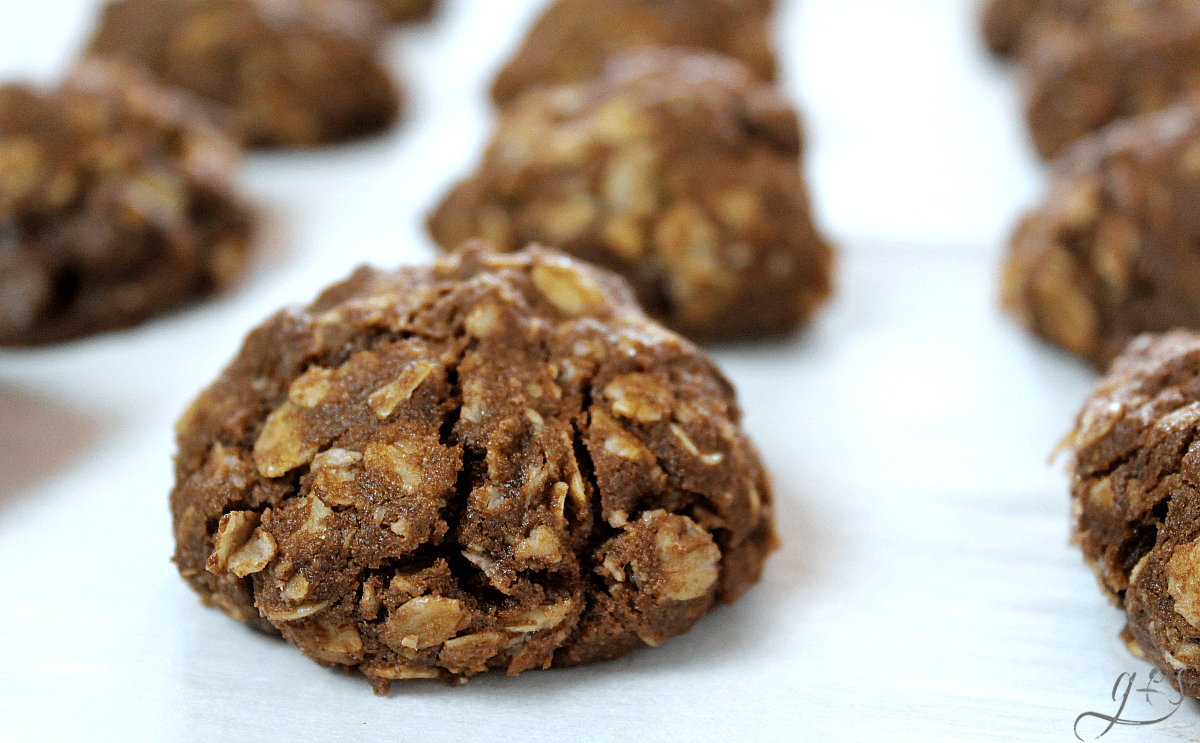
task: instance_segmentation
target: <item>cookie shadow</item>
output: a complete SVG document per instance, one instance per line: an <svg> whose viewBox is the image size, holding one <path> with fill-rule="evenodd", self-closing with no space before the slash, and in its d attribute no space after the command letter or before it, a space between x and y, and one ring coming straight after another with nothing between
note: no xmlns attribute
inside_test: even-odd
<svg viewBox="0 0 1200 743"><path fill-rule="evenodd" d="M99 439L102 429L100 420L58 400L8 384L0 383L0 470L4 475L0 480L0 509L16 501L24 491L69 469L92 449Z"/></svg>

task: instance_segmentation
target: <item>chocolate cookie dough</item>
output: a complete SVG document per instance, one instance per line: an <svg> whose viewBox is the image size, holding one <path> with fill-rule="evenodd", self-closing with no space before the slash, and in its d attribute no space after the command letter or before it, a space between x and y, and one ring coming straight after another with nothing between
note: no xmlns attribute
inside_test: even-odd
<svg viewBox="0 0 1200 743"><path fill-rule="evenodd" d="M618 52L644 45L659 45L703 48L741 59L763 80L774 80L775 62L770 40L771 0L557 0L538 18L519 50L498 75L492 87L492 98L498 106L505 106L522 91L533 86L586 82L600 75L609 57Z"/></svg>
<svg viewBox="0 0 1200 743"><path fill-rule="evenodd" d="M531 90L506 108L477 174L455 187L429 219L429 230L438 244L448 250L469 237L482 237L501 250L515 250L531 240L549 244L622 273L633 285L646 311L692 338L734 337L787 331L803 323L830 292L831 250L813 226L799 162L801 138L796 114L776 88L757 80L747 66L730 58L697 50L645 48L614 57L602 78L590 84Z"/></svg>
<svg viewBox="0 0 1200 743"><path fill-rule="evenodd" d="M283 310L251 333L237 357L179 420L176 484L171 496L178 569L203 598L235 618L282 635L319 663L358 668L382 694L393 679L430 678L461 680L488 669L525 670L609 659L682 633L719 602L732 602L755 581L774 542L769 483L753 448L738 427L739 413L730 384L696 347L644 317L620 278L549 250L532 248L513 254L491 253L476 243L428 266L388 272L362 268L306 308Z"/></svg>
<svg viewBox="0 0 1200 743"><path fill-rule="evenodd" d="M1123 634L1131 653L1155 663L1190 696L1200 696L1200 333L1175 331L1161 336L1144 335L1132 342L1084 405L1068 442L1073 451L1071 489L1075 524L1074 537L1106 596L1127 613L1127 626Z"/></svg>
<svg viewBox="0 0 1200 743"><path fill-rule="evenodd" d="M1050 158L1080 137L1120 118L1164 108L1181 101L1196 101L1200 94L1200 3L1195 0L1102 0L1084 22L1047 24L1023 47L1022 62L1028 124L1036 148L1043 157Z"/></svg>
<svg viewBox="0 0 1200 743"><path fill-rule="evenodd" d="M162 83L182 87L225 108L231 129L247 147L299 147L334 142L376 133L389 127L398 116L399 94L381 60L378 46L383 27L378 9L358 0L117 0L106 5L86 54L114 58L144 67Z"/></svg>
<svg viewBox="0 0 1200 743"><path fill-rule="evenodd" d="M94 332L131 325L184 300L213 291L233 279L241 268L250 233L251 215L231 193L231 175L237 161L237 147L207 121L204 108L195 100L160 88L129 68L92 62L78 67L60 90L41 92L19 84L0 85L0 345L24 345L59 341Z"/></svg>
<svg viewBox="0 0 1200 743"><path fill-rule="evenodd" d="M1200 110L1183 106L1122 121L1080 142L1053 165L1049 191L1044 203L1025 216L1014 233L1002 280L1003 304L1038 335L1103 369L1137 333L1183 327L1200 328L1200 186Z"/></svg>

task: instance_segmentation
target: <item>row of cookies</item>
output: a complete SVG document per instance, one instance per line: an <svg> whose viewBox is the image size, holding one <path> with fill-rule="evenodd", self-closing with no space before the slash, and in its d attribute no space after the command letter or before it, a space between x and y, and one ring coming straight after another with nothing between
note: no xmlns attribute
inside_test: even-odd
<svg viewBox="0 0 1200 743"><path fill-rule="evenodd" d="M983 12L985 39L996 54L1016 57L1023 77L1030 133L1039 154L1052 158L1047 196L1015 227L1002 275L1002 303L1038 336L1108 372L1084 406L1063 445L1070 453L1073 535L1107 598L1126 612L1125 642L1132 653L1155 663L1183 693L1200 697L1200 509L1197 505L1200 419L1200 333L1200 141L1200 44L1200 3L1193 0L993 0Z"/></svg>
<svg viewBox="0 0 1200 743"><path fill-rule="evenodd" d="M399 114L400 94L379 54L385 20L379 7L356 0L116 0L104 6L81 61L57 90L39 91L20 83L0 86L0 346L47 343L136 323L181 301L215 291L238 275L250 239L254 217L235 193L234 182L240 147L306 147L367 135L391 126ZM430 12L432 3L400 1L387 6L394 18L413 18Z"/></svg>
<svg viewBox="0 0 1200 743"><path fill-rule="evenodd" d="M1026 94L1032 138L1042 155L1053 155L1046 198L1023 218L1014 232L1002 279L1004 304L1037 335L1103 369L1137 333L1200 326L1200 297L1192 278L1200 267L1195 248L1200 226L1191 214L1200 189L1200 112L1191 92L1200 76L1200 57L1183 51L1196 47L1192 40L1200 37L1200 2L1193 0L1044 0L1040 2L993 0L984 13L986 34L993 48L1017 56ZM1069 119L1078 123L1067 128L1058 122Z"/></svg>
<svg viewBox="0 0 1200 743"><path fill-rule="evenodd" d="M460 681L480 672L572 665L615 657L686 631L716 604L733 601L756 580L775 541L769 478L740 424L732 386L696 345L644 316L643 309L694 338L749 336L796 328L829 293L831 250L812 225L800 169L801 137L796 113L767 79L775 70L766 34L771 7L762 0L563 0L550 5L492 88L501 117L478 172L457 186L429 218L430 232L448 254L431 265L387 271L365 268L325 291L311 306L281 311L249 335L239 355L180 419L172 510L180 572L208 604L288 640L318 662L359 669L381 693L393 679L432 678ZM741 51L758 66L720 53Z"/></svg>

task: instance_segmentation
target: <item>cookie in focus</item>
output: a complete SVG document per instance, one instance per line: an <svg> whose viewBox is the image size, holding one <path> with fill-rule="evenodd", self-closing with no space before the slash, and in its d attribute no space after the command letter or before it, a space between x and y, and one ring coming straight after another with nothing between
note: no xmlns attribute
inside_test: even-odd
<svg viewBox="0 0 1200 743"><path fill-rule="evenodd" d="M1200 333L1175 331L1161 335L1144 335L1132 342L1086 401L1066 442L1071 450L1071 491L1075 541L1108 599L1126 612L1127 625L1122 635L1132 654L1155 663L1187 695L1200 696L1200 401Z"/></svg>
<svg viewBox="0 0 1200 743"><path fill-rule="evenodd" d="M417 678L461 680L493 668L516 672L610 659L684 632L717 604L732 602L756 581L775 542L768 477L744 433L732 388L709 359L689 342L644 317L620 277L536 247L511 254L491 253L475 243L427 266L385 271L361 268L308 306L281 311L251 333L237 357L187 411L177 425L176 483L171 498L178 569L203 599L233 617L284 637L320 663L359 669L382 693L391 680Z"/></svg>

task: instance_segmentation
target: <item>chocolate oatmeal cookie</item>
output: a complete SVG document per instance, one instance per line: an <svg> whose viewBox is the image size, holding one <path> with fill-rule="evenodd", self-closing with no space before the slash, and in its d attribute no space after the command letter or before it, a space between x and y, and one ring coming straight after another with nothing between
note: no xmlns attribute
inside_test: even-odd
<svg viewBox="0 0 1200 743"><path fill-rule="evenodd" d="M1039 30L1021 50L1028 125L1037 151L1048 159L1084 135L1118 119L1164 108L1181 101L1196 101L1200 94L1200 3L1195 0L1103 0L1083 22L1049 24Z"/></svg>
<svg viewBox="0 0 1200 743"><path fill-rule="evenodd" d="M183 88L223 108L232 131L248 147L299 147L339 141L383 131L396 121L400 97L380 58L378 46L384 25L376 7L358 0L116 0L107 4L86 53L143 66L160 82Z"/></svg>
<svg viewBox="0 0 1200 743"><path fill-rule="evenodd" d="M282 635L320 663L356 667L382 692L392 679L433 678L460 680L488 669L519 671L605 660L682 633L719 602L731 602L756 580L774 541L770 486L753 447L740 430L733 389L697 347L643 317L620 278L547 249L495 254L475 243L429 266L387 272L362 268L306 308L281 311L250 334L238 356L184 414L177 427L176 484L171 496L178 568L203 599L235 618Z"/></svg>
<svg viewBox="0 0 1200 743"><path fill-rule="evenodd" d="M538 18L519 50L499 73L491 90L496 105L505 106L527 88L546 85L587 82L601 74L608 59L614 54L637 46L654 45L702 48L741 59L764 81L774 80L775 62L770 40L771 0L561 0L557 0Z"/></svg>
<svg viewBox="0 0 1200 743"><path fill-rule="evenodd" d="M530 90L506 109L476 175L456 186L428 220L434 241L447 250L469 237L482 237L501 250L515 250L530 241L544 242L622 273L633 285L646 311L693 338L735 337L787 331L803 323L830 293L832 251L813 225L799 163L801 138L796 114L776 88L757 80L746 66L734 59L694 49L643 48L614 57L602 78L590 84Z"/></svg>
<svg viewBox="0 0 1200 743"><path fill-rule="evenodd" d="M1049 192L1043 204L1028 214L1014 232L1002 282L1004 305L1041 337L1085 359L1102 370L1137 333L1183 327L1200 328L1200 192L1200 110L1182 106L1124 121L1084 140L1054 164Z"/></svg>
<svg viewBox="0 0 1200 743"><path fill-rule="evenodd" d="M59 90L43 92L19 84L0 85L0 345L24 345L59 341L94 332L131 325L184 300L214 291L238 275L249 240L251 216L231 192L231 176L237 161L237 147L207 121L204 108L191 98L160 88L127 67L92 62L79 66Z"/></svg>
<svg viewBox="0 0 1200 743"><path fill-rule="evenodd" d="M1123 635L1131 652L1155 663L1190 696L1200 696L1200 333L1175 331L1159 336L1144 335L1132 342L1084 405L1068 442L1073 450L1071 488L1075 524L1074 537L1108 599L1126 611L1127 625Z"/></svg>

